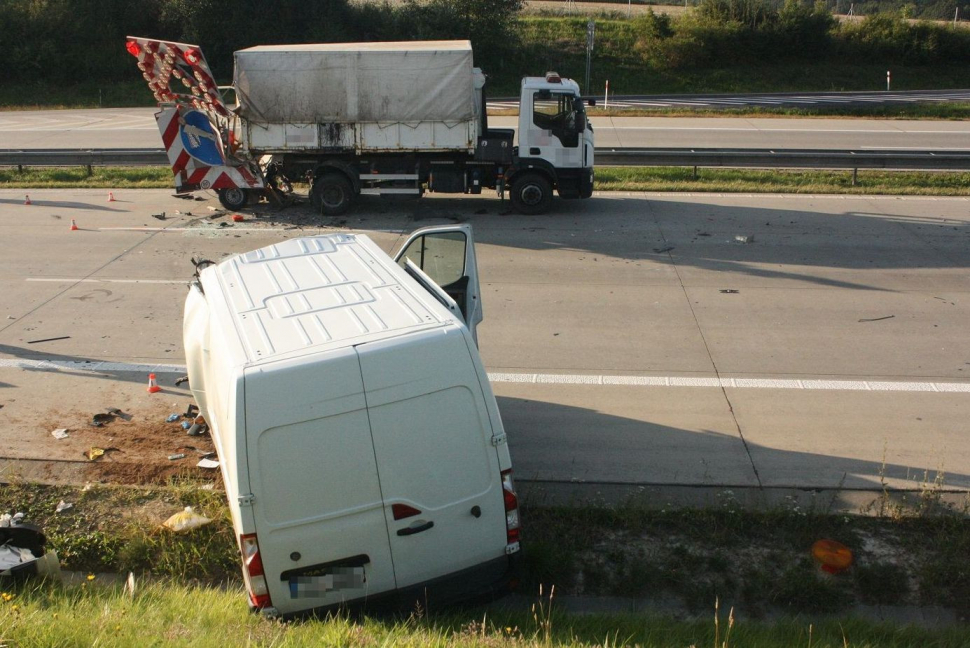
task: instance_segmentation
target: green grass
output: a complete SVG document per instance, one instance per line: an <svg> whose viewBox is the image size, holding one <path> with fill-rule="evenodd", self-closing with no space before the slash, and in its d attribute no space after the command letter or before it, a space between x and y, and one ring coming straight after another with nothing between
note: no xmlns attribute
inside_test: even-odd
<svg viewBox="0 0 970 648"><path fill-rule="evenodd" d="M889 195L922 195L957 196L970 195L970 173L958 172L899 172L859 170L856 184L852 185L852 171L824 170L776 170L705 168L698 169L698 176L694 180L693 169L680 167L597 167L595 187L598 191L728 192L761 193L860 194Z"/></svg>
<svg viewBox="0 0 970 648"><path fill-rule="evenodd" d="M120 585L101 585L97 580L68 587L35 582L16 589L8 588L0 604L0 644L21 648L59 646L272 646L276 648L307 646L403 646L534 647L565 646L641 646L658 648L696 646L763 648L810 646L817 648L946 648L966 645L965 628L923 629L849 619L812 620L805 618L782 620L770 623L742 620L728 621L728 612L722 609L716 626L709 611L702 620L686 620L644 615L568 615L557 610L555 598L542 600L542 608L524 604L521 609L498 610L436 611L406 617L349 619L346 615L324 620L272 621L249 613L241 587L213 588L162 582L137 582L132 596Z"/></svg>
<svg viewBox="0 0 970 648"><path fill-rule="evenodd" d="M12 167L0 168L0 187L11 188L101 188L109 189L119 188L169 188L174 186L171 168L147 166L145 167L92 167L90 174L85 167L34 167L21 170Z"/></svg>
<svg viewBox="0 0 970 648"><path fill-rule="evenodd" d="M721 168L699 168L696 180L690 167L597 167L595 190L601 191L723 192L903 195L954 196L970 195L970 172L948 172L859 171L856 186L852 184L852 171L727 169ZM173 186L170 170L164 167L94 167L91 174L81 167L64 168L27 168L22 171L12 168L0 169L0 188L98 188L107 189L130 188L169 188Z"/></svg>

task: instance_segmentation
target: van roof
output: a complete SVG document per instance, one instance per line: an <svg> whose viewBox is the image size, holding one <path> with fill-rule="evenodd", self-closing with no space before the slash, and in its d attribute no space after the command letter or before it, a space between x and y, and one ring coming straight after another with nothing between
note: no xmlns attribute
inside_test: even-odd
<svg viewBox="0 0 970 648"><path fill-rule="evenodd" d="M365 235L340 234L292 239L229 258L200 273L204 291L219 290L225 297L225 306L246 355L245 364L254 365L281 358L308 355L455 323L456 318Z"/></svg>

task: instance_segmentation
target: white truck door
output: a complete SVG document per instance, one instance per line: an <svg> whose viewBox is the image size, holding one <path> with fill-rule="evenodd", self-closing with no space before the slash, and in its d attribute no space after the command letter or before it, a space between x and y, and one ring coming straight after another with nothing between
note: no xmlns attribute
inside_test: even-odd
<svg viewBox="0 0 970 648"><path fill-rule="evenodd" d="M453 326L414 336L359 345L357 349L366 396L397 584L400 589L505 556L506 524L500 469L483 392L465 334Z"/></svg>
<svg viewBox="0 0 970 648"><path fill-rule="evenodd" d="M406 268L406 261L410 260L457 303L465 323L477 345L477 325L483 318L473 234L471 225L434 226L420 229L412 233L395 257L395 262Z"/></svg>
<svg viewBox="0 0 970 648"><path fill-rule="evenodd" d="M263 568L274 608L284 613L337 604L394 590L395 580L361 374L356 352L351 348L332 352L325 360L314 356L314 362L290 360L247 369L245 379L247 449L251 489L255 497L252 507Z"/></svg>

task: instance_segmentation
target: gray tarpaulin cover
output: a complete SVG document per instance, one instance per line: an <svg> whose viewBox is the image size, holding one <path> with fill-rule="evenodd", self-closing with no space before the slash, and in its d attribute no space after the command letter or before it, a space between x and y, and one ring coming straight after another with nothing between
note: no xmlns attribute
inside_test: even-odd
<svg viewBox="0 0 970 648"><path fill-rule="evenodd" d="M470 41L415 41L408 42L311 44L255 47L235 52L234 82L240 106L239 114L250 121L274 123L465 121L474 118L476 111L473 87L472 52Z"/></svg>

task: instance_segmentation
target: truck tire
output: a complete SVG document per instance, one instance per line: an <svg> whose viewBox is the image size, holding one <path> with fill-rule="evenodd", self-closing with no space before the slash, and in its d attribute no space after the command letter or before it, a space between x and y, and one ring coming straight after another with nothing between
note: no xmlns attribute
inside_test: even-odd
<svg viewBox="0 0 970 648"><path fill-rule="evenodd" d="M531 215L541 214L547 211L552 199L552 187L548 180L543 176L537 173L523 173L515 178L510 191L510 198L513 208L519 213Z"/></svg>
<svg viewBox="0 0 970 648"><path fill-rule="evenodd" d="M310 196L313 206L326 216L336 216L345 213L351 206L355 197L355 193L349 179L341 173L327 173L316 178L312 186Z"/></svg>
<svg viewBox="0 0 970 648"><path fill-rule="evenodd" d="M247 190L239 188L218 189L218 198L220 203L227 209L231 211L239 210L245 207L249 204L250 196Z"/></svg>

